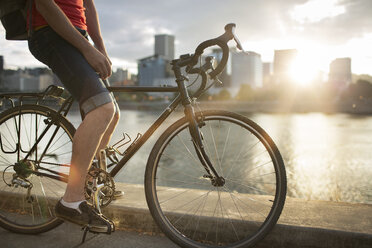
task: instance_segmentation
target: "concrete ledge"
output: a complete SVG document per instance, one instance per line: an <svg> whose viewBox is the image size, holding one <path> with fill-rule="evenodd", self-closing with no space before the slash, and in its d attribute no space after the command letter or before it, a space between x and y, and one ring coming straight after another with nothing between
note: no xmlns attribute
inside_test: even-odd
<svg viewBox="0 0 372 248"><path fill-rule="evenodd" d="M372 205L352 203L343 203L319 201L308 201L300 199L291 198L287 198L285 207L278 223L273 230L257 247L317 247L321 248L326 247L338 247L342 248L351 247L359 247L363 248L372 247ZM103 209L104 213L114 221L118 229L138 231L143 233L160 234L161 232L155 223L151 216L146 203L143 185L116 183L116 188L125 191L124 197L111 203L109 207ZM3 210L7 208L15 210L13 205L4 204ZM243 232L249 229L251 225L244 225ZM191 190L189 194L200 194L200 192ZM204 218L211 218L209 215Z"/></svg>
<svg viewBox="0 0 372 248"><path fill-rule="evenodd" d="M337 247L341 248L352 247L359 247L363 248L372 247L372 205L353 203L344 203L320 201L308 201L300 199L291 198L287 198L285 207L278 223L273 230L257 247L315 247L324 248ZM117 188L125 191L125 195L122 199L114 201L108 208L104 210L106 214L112 218L119 228L157 234L161 232L153 220L146 204L143 185L116 183Z"/></svg>

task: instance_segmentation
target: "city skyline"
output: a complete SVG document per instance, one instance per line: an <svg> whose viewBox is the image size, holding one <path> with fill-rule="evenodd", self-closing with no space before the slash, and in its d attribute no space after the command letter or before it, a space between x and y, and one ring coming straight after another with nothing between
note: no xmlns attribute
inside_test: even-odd
<svg viewBox="0 0 372 248"><path fill-rule="evenodd" d="M263 62L274 62L274 50L287 49L296 49L299 53L299 58L305 67L312 68L313 72L319 70L329 73L329 65L334 59L342 57L350 57L352 61L352 71L356 74L372 74L372 49L368 49L372 41L372 18L368 12L372 7L372 2L367 0L308 0L266 1L247 1L233 0L229 2L228 8L225 1L207 1L199 2L191 0L186 3L179 1L170 2L163 0L159 0L155 6L149 1L126 2L113 0L108 4L100 0L96 0L96 6L100 16L102 32L106 43L107 49L114 66L128 68L132 73L137 71L136 60L152 54L155 34L170 34L176 36L176 56L185 53L192 53L198 43L204 40L218 36L223 32L223 26L229 22L235 22L237 26L237 34L247 51L253 51L261 55ZM5 41L4 30L0 26L0 54L5 56L6 66L8 68L15 66L24 67L42 66L29 53L26 42ZM192 7L197 3L200 8ZM208 17L210 13L214 13L212 17Z"/></svg>

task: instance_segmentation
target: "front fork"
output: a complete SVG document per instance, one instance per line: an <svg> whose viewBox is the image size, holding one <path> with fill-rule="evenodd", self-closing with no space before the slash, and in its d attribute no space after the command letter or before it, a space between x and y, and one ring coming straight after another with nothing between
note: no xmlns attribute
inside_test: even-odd
<svg viewBox="0 0 372 248"><path fill-rule="evenodd" d="M207 174L203 177L209 178L214 186L223 186L224 182L223 178L219 176L208 156L205 150L203 143L202 136L199 130L199 123L202 123L202 119L201 122L198 121L196 116L187 90L184 81L189 79L182 75L181 70L179 64L180 60L173 60L171 64L172 64L172 68L175 74L176 80L181 97L185 115L189 123L189 130L196 153L199 159Z"/></svg>
<svg viewBox="0 0 372 248"><path fill-rule="evenodd" d="M208 156L205 149L203 142L203 138L199 128L204 125L202 115L199 120L195 115L194 109L191 104L186 104L188 105L184 105L184 109L186 117L189 123L189 131L191 136L195 151L200 161L207 173L204 177L209 178L214 186L222 186L224 183L224 179L221 177L219 175Z"/></svg>

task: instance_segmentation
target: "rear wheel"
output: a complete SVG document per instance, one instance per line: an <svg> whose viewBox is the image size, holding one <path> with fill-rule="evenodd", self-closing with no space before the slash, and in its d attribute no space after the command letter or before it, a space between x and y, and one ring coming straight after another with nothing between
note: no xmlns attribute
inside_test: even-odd
<svg viewBox="0 0 372 248"><path fill-rule="evenodd" d="M245 117L237 114L223 111L206 111L202 113L204 121L200 121L201 114L197 113L199 121L199 129L202 135L204 148L215 169L223 179L218 182L209 176L199 159L194 147L188 128L188 121L184 118L171 125L162 135L155 145L150 155L147 165L145 179L145 185L146 197L149 208L156 222L167 236L182 247L249 247L254 245L268 233L276 223L281 213L285 201L286 191L286 175L283 160L275 144L265 131L256 124Z"/></svg>
<svg viewBox="0 0 372 248"><path fill-rule="evenodd" d="M47 107L36 105L22 105L8 110L0 114L0 143L1 147L0 154L0 225L13 232L33 234L48 231L63 222L56 218L54 212L55 203L63 196L66 185L65 180L68 176L72 149L72 139L75 132L74 126L66 119ZM45 130L48 130L38 144L34 152L26 158L28 153Z"/></svg>

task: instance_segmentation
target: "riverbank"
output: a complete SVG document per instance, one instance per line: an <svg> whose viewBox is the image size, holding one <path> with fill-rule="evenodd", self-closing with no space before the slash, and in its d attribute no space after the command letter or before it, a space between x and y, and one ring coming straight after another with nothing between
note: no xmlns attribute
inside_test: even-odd
<svg viewBox="0 0 372 248"><path fill-rule="evenodd" d="M360 115L372 115L372 100L361 99L356 101L347 101L343 102L339 101L307 102L306 101L293 103L289 101L236 101L232 100L220 101L202 101L198 103L202 109L216 109L227 110L235 112L252 113L300 113L317 112L330 114L337 113L344 113ZM122 110L137 110L148 111L163 110L171 103L168 101L145 101L141 102L131 101L117 101ZM54 100L43 100L41 104L57 109L59 104ZM4 102L0 106L0 112L10 108L9 102ZM79 109L78 105L75 101L71 109L76 110ZM24 104L34 104L36 101L24 101Z"/></svg>
<svg viewBox="0 0 372 248"><path fill-rule="evenodd" d="M216 109L227 110L235 112L252 113L252 112L261 113L297 113L318 112L330 114L337 113L343 113L363 115L372 115L372 101L360 100L361 101L347 102L306 102L296 103L272 101L259 102L255 101L250 102L234 101L203 101L198 103L202 109ZM140 110L164 110L169 104L169 102L160 102L156 101L150 102L130 102L120 101L119 105L121 109Z"/></svg>

